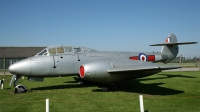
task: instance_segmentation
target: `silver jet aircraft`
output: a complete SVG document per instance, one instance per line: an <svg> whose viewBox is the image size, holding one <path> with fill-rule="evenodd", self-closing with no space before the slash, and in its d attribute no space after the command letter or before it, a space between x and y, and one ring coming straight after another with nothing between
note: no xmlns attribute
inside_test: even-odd
<svg viewBox="0 0 200 112"><path fill-rule="evenodd" d="M9 69L10 73L14 74L11 80L10 86L14 80L14 86L16 86L17 82L22 75L28 77L28 80L37 81L43 81L43 77L51 77L66 76L77 75L85 81L97 82L102 83L108 83L113 84L117 82L139 78L149 76L161 72L162 70L175 69L181 67L173 66L166 66L157 64L154 62L160 62L167 63L174 59L177 56L179 48L178 45L189 44L194 44L198 42L177 42L177 37L173 34L169 34L164 43L151 45L149 46L163 46L160 53L152 52L112 52L98 51L91 49L83 47L65 46L51 46L46 48L40 52L36 55L20 61L10 66Z"/></svg>

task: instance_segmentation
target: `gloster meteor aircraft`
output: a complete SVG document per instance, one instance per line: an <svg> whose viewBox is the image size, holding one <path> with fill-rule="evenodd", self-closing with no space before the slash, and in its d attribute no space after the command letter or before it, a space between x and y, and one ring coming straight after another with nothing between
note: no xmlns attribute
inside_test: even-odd
<svg viewBox="0 0 200 112"><path fill-rule="evenodd" d="M87 81L103 83L114 83L126 80L129 80L149 76L160 72L163 70L181 68L177 66L166 66L157 64L154 62L159 62L168 63L176 57L178 53L178 45L189 44L194 44L198 42L177 42L177 37L173 34L169 34L164 43L151 45L149 46L163 46L160 53L152 52L112 52L98 51L91 49L83 47L65 46L51 46L46 48L40 52L36 55L20 61L11 65L9 68L10 73L14 74L11 80L10 86L14 80L14 86L16 86L17 82L21 76L28 77L28 80L37 81L43 81L44 77L51 77L66 76L77 75L84 80Z"/></svg>

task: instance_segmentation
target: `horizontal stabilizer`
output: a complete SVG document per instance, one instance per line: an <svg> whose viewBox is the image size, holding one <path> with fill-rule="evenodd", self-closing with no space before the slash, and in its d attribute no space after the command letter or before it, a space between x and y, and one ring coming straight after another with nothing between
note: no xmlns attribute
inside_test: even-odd
<svg viewBox="0 0 200 112"><path fill-rule="evenodd" d="M106 71L110 73L123 72L128 72L143 71L158 70L164 70L173 69L182 68L179 66L166 66L162 65L156 66L147 65L141 66L142 65L138 66L126 66L113 68L109 70Z"/></svg>
<svg viewBox="0 0 200 112"><path fill-rule="evenodd" d="M197 44L199 42L163 42L165 43L157 44L153 44L149 46L158 46L171 45L179 45L192 44Z"/></svg>

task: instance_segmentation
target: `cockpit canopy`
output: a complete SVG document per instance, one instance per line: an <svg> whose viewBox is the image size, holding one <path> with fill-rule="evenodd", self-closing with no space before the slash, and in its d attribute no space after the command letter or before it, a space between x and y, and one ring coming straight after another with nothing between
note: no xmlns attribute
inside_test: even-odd
<svg viewBox="0 0 200 112"><path fill-rule="evenodd" d="M84 53L88 51L92 51L92 49L89 49L84 47L80 47L66 46L52 46L48 47L43 50L36 55L36 56L41 55L51 55L66 54L71 54L80 53Z"/></svg>

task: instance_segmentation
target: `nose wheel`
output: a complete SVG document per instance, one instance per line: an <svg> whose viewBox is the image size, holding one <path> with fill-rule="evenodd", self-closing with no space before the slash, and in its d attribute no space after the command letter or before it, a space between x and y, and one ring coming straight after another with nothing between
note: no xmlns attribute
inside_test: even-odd
<svg viewBox="0 0 200 112"><path fill-rule="evenodd" d="M26 93L28 91L26 87L24 85L20 84L16 86L15 87L15 92L14 90L15 95L17 93Z"/></svg>

